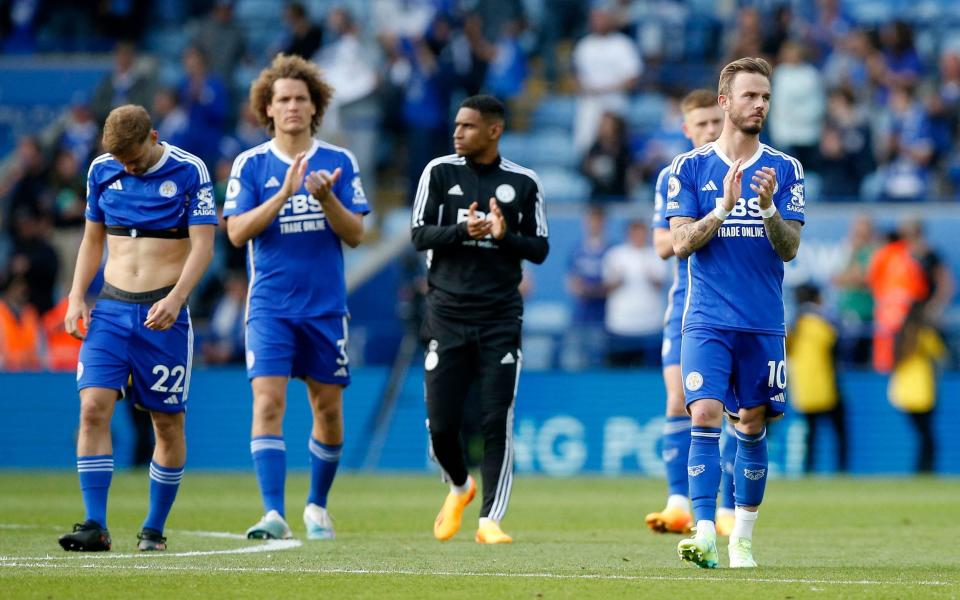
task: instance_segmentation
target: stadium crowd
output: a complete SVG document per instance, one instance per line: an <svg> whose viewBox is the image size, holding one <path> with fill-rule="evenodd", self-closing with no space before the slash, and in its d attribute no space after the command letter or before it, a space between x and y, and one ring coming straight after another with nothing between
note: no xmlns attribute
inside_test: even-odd
<svg viewBox="0 0 960 600"><path fill-rule="evenodd" d="M41 135L20 137L0 182L0 369L71 369L77 345L62 329L63 298L82 229L87 166L97 154L102 121L113 106L131 102L149 107L160 137L201 157L214 175L219 203L236 153L267 139L246 105L245 89L276 52L299 54L320 64L337 92L319 136L349 148L357 155L376 216L411 202L418 175L430 158L449 152L449 113L463 97L483 91L507 100L511 129L545 133L537 112L546 105L573 106L562 126L577 159L565 168L588 183L579 204L652 203L652 179L673 156L687 149L679 124L678 98L695 86L712 86L717 67L739 56L765 56L776 65L768 141L804 162L809 197L816 202L920 201L960 199L960 21L905 15L903 20L869 20L842 1L721 3L560 0L443 0L287 3L258 0L107 3L50 1L0 3L0 47L5 55L112 51L112 68L92 92L78 93L62 117ZM570 267L569 287L577 321L599 324L596 336L588 326L577 332L610 351L611 364L657 364L658 324L629 321L661 313L670 274L651 252L645 224L632 223L620 246L596 237L602 210L585 208L588 232ZM874 326L890 315L879 308L891 291L869 276L876 258L914 260L916 277L885 283L910 287L912 300L929 300L928 317L936 322L954 294L951 272L923 241L922 227L905 223L890 243L859 220L851 231L849 265L835 280L843 361L865 366L872 358ZM220 227L215 261L190 303L201 327L202 358L207 363L237 362L243 356L244 251L232 248ZM624 270L623 264L650 266Z"/></svg>

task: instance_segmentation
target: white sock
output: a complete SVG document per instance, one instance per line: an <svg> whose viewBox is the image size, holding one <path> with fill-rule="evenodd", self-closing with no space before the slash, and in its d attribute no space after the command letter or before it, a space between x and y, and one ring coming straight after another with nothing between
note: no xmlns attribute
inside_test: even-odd
<svg viewBox="0 0 960 600"><path fill-rule="evenodd" d="M479 527L483 527L486 525L491 523L496 525L500 524L498 522L494 520L487 517L481 517L479 520Z"/></svg>
<svg viewBox="0 0 960 600"><path fill-rule="evenodd" d="M677 494L671 494L668 498L666 508L679 508L687 512L690 512L690 500L686 496Z"/></svg>
<svg viewBox="0 0 960 600"><path fill-rule="evenodd" d="M696 538L705 538L707 537L716 538L717 535L714 521L710 520L698 520L696 524Z"/></svg>
<svg viewBox="0 0 960 600"><path fill-rule="evenodd" d="M758 512L747 511L739 506L735 508L735 520L733 529L730 536L731 541L737 538L745 538L751 541L754 526L758 517Z"/></svg>
<svg viewBox="0 0 960 600"><path fill-rule="evenodd" d="M465 494L469 491L472 478L469 474L464 483L460 487L450 482L449 486L452 493L459 495Z"/></svg>

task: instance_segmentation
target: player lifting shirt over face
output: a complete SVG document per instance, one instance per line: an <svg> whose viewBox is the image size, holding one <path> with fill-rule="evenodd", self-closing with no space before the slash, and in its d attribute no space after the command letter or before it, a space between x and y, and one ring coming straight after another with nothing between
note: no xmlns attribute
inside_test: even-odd
<svg viewBox="0 0 960 600"><path fill-rule="evenodd" d="M66 332L81 337L77 322L82 319L88 328L79 356L77 380L81 403L77 466L86 514L85 521L58 540L64 549L78 551L110 550L111 542L106 520L106 504L113 468L110 423L116 400L126 389L132 401L151 414L157 443L150 466L150 510L139 537L139 550L165 550L164 526L182 477L185 458L184 415L188 399L194 335L185 301L212 259L214 230L217 221L212 184L206 167L197 157L159 140L144 107L128 105L113 109L104 124L103 145L107 153L95 158L88 171L86 225L78 255L65 323ZM108 250L103 291L91 313L83 297L100 265L105 240Z"/></svg>

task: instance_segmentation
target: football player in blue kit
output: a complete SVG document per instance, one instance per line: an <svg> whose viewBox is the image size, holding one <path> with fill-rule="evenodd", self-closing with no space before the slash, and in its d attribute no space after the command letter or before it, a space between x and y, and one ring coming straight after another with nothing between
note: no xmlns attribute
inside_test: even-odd
<svg viewBox="0 0 960 600"><path fill-rule="evenodd" d="M111 111L103 128L103 146L107 153L96 158L90 166L87 184L86 226L78 255L65 318L66 332L83 338L77 324L80 319L88 326L77 365L77 382L80 398L80 422L77 446L77 467L86 514L85 521L58 539L63 549L75 551L106 551L112 547L106 516L108 492L114 469L110 425L117 399L127 392L139 407L150 412L157 441L149 468L150 486L149 512L138 537L140 551L165 550L164 526L182 478L186 455L184 424L192 363L193 332L186 300L212 259L216 217L212 184L206 167L198 158L176 147L160 142L145 108L127 104ZM101 264L105 240L108 252L103 290L92 312L83 297Z"/></svg>
<svg viewBox="0 0 960 600"><path fill-rule="evenodd" d="M663 375L667 396L662 448L668 486L667 506L661 511L649 513L644 520L652 531L663 533L688 533L693 525L688 490L687 460L689 452L691 420L686 410L680 363L681 343L681 324L687 285L687 259L678 260L674 262L674 279L668 294L668 303L664 319L662 358ZM687 94L680 103L684 135L698 148L717 139L723 124L723 113L717 102L716 92L699 88ZM656 179L654 212L651 223L655 250L662 259L667 260L674 256L671 232L664 214L670 165L666 165ZM724 471L723 490L717 515L717 527L719 535L729 535L733 525L734 511L732 468L737 444L729 438L733 435L728 428L727 438L722 446Z"/></svg>
<svg viewBox="0 0 960 600"><path fill-rule="evenodd" d="M769 108L771 67L763 58L743 58L724 66L718 81L719 103L725 114L723 130L717 141L677 157L672 163L666 202L675 254L681 259L688 258L688 288L683 314L681 364L687 405L692 421L688 470L690 495L696 523L696 536L678 543L680 558L708 569L718 565L715 521L716 499L721 477L720 436L724 413L734 420L738 445L735 463L735 520L728 547L731 567L756 567L752 549L752 536L768 473L766 424L784 412L786 383L784 310L782 294L784 263L796 257L804 215L804 183L802 166L797 160L760 142L758 137Z"/></svg>
<svg viewBox="0 0 960 600"><path fill-rule="evenodd" d="M251 539L280 539L293 537L285 517L286 447L282 429L289 377L304 379L313 417L312 434L307 443L311 467L310 489L303 515L308 539L333 539L334 531L326 506L343 445L342 391L350 382L347 347L347 312L342 242L356 248L364 236L363 216L369 212L355 157L348 150L314 139L333 91L322 79L317 67L299 57L278 55L250 87L251 108L273 139L244 152L235 159L227 189L224 209L230 241L238 247L246 243L250 286L246 320L246 360L253 393L252 457L265 511L264 516L246 532Z"/></svg>

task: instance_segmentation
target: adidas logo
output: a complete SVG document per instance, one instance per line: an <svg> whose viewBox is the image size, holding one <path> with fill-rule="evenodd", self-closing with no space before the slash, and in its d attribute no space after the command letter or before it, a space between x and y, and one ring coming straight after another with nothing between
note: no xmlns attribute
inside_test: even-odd
<svg viewBox="0 0 960 600"><path fill-rule="evenodd" d="M701 188L701 191L718 191L718 187L716 185L713 181L714 180L710 180L708 183Z"/></svg>
<svg viewBox="0 0 960 600"><path fill-rule="evenodd" d="M448 190L447 194L450 195L456 195L463 196L464 194L459 184L456 184Z"/></svg>
<svg viewBox="0 0 960 600"><path fill-rule="evenodd" d="M176 395L171 395L171 396L164 400L163 403L168 405L179 404L179 402Z"/></svg>
<svg viewBox="0 0 960 600"><path fill-rule="evenodd" d="M280 187L280 183L276 177L275 176L271 176L266 183L264 187L266 188L279 187Z"/></svg>
<svg viewBox="0 0 960 600"><path fill-rule="evenodd" d="M502 359L499 363L503 365L514 364L516 362L512 354L513 353L508 352Z"/></svg>
<svg viewBox="0 0 960 600"><path fill-rule="evenodd" d="M347 367L340 367L334 374L335 377L348 377L348 372L346 368Z"/></svg>
<svg viewBox="0 0 960 600"><path fill-rule="evenodd" d="M120 180L117 180L109 186L109 190L110 189L121 191L123 190L122 185Z"/></svg>

